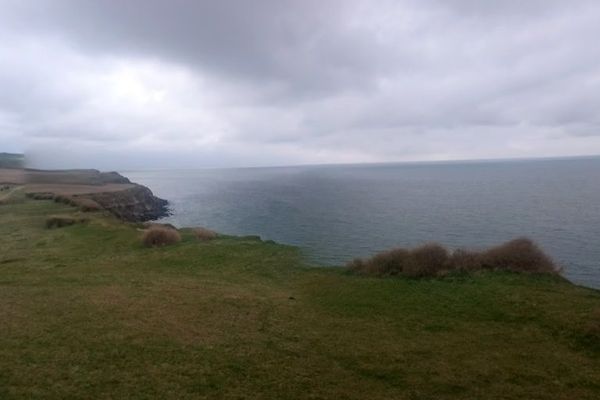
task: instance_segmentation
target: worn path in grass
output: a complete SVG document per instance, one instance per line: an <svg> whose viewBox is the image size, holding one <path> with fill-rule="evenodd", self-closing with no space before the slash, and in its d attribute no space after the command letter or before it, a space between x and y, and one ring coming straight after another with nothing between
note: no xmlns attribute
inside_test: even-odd
<svg viewBox="0 0 600 400"><path fill-rule="evenodd" d="M297 399L317 398L340 399L600 399L600 332L593 334L593 313L600 308L600 293L555 278L494 273L425 280L363 278L335 268L307 268L296 249L251 238L224 237L201 243L188 231L183 231L183 241L175 246L150 249L140 246L138 228L101 214L90 214L90 223L50 230L43 228L47 214L74 214L71 207L47 201L26 200L0 208L0 399L128 398L194 399L198 398Z"/></svg>

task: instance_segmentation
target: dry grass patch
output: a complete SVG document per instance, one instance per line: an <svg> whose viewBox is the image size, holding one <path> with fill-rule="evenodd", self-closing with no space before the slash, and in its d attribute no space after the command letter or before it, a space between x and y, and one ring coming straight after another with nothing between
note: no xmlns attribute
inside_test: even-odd
<svg viewBox="0 0 600 400"><path fill-rule="evenodd" d="M600 344L600 309L596 309L592 314L590 320L587 325L585 334L598 340L598 344Z"/></svg>
<svg viewBox="0 0 600 400"><path fill-rule="evenodd" d="M347 265L350 270L363 274L380 276L401 275L411 277L430 277L441 276L452 271L499 270L517 272L559 274L560 270L550 257L543 252L539 246L529 239L525 238L519 238L481 252L458 249L451 252L439 244L431 243L412 249L397 248L377 254L369 259L355 259Z"/></svg>
<svg viewBox="0 0 600 400"><path fill-rule="evenodd" d="M54 200L55 202L69 205L75 205L73 197L65 195L59 194L58 194L54 196Z"/></svg>
<svg viewBox="0 0 600 400"><path fill-rule="evenodd" d="M177 230L161 226L152 226L143 233L142 239L142 243L147 247L156 247L170 245L177 243L181 241L181 236Z"/></svg>
<svg viewBox="0 0 600 400"><path fill-rule="evenodd" d="M84 223L88 221L86 218L79 218L71 216L65 216L55 215L53 216L48 216L45 223L46 227L50 229L55 228L59 228L73 225L79 223Z"/></svg>
<svg viewBox="0 0 600 400"><path fill-rule="evenodd" d="M97 202L91 199L85 198L73 197L72 200L72 204L80 209L81 211L86 212L92 212L101 210L102 208Z"/></svg>
<svg viewBox="0 0 600 400"><path fill-rule="evenodd" d="M193 229L194 234L196 238L202 241L207 241L212 240L218 237L218 236L217 232L202 227L198 227Z"/></svg>
<svg viewBox="0 0 600 400"><path fill-rule="evenodd" d="M53 200L54 198L54 194L49 192L30 192L32 193L27 193L26 196L35 200Z"/></svg>

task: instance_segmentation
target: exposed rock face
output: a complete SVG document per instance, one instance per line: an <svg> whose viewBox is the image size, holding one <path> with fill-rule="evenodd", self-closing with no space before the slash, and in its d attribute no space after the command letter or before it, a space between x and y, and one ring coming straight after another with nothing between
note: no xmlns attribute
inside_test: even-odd
<svg viewBox="0 0 600 400"><path fill-rule="evenodd" d="M170 215L167 201L154 196L152 192L147 187L136 184L133 187L119 191L92 193L80 196L92 199L105 209L121 219L132 222L140 222L158 219Z"/></svg>

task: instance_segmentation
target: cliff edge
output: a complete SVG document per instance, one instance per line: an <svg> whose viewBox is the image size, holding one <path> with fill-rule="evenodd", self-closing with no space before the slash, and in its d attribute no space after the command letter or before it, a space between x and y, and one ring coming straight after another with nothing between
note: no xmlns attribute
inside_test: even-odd
<svg viewBox="0 0 600 400"><path fill-rule="evenodd" d="M91 199L98 207L111 213L120 219L131 222L141 222L155 220L170 215L168 201L155 196L150 189L142 185L133 183L127 178L116 172L102 172L94 169L76 170L52 170L20 169L18 179L13 176L17 170L0 169L0 182L5 181L14 185L24 186L26 194L32 198L47 199Z"/></svg>

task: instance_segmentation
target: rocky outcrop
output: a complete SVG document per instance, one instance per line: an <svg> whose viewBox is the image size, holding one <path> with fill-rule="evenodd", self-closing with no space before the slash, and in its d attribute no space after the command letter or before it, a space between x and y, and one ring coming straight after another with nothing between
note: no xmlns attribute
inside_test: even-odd
<svg viewBox="0 0 600 400"><path fill-rule="evenodd" d="M104 209L112 213L117 217L126 221L135 222L141 222L155 220L170 215L167 201L158 197L154 196L150 189L142 185L134 184L133 187L123 190L118 191L93 193L77 196L92 199Z"/></svg>

